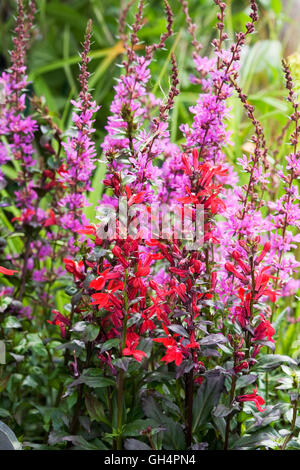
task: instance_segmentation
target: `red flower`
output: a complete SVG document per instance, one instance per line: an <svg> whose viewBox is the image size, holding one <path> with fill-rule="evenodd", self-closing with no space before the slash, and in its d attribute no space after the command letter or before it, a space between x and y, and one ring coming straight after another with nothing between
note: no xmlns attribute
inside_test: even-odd
<svg viewBox="0 0 300 470"><path fill-rule="evenodd" d="M140 338L137 334L128 332L127 335L126 341L126 345L127 347L123 349L123 355L128 356L132 355L138 362L141 362L143 358L147 356L145 352L141 350L137 350L136 348L139 342Z"/></svg>
<svg viewBox="0 0 300 470"><path fill-rule="evenodd" d="M184 172L189 176L191 176L192 172L191 168L188 158L189 157L185 154L183 154L182 157L182 161L184 165Z"/></svg>
<svg viewBox="0 0 300 470"><path fill-rule="evenodd" d="M13 270L11 270L4 267L0 266L0 273L7 275L12 275L18 272L19 271Z"/></svg>
<svg viewBox="0 0 300 470"><path fill-rule="evenodd" d="M98 238L97 234L97 230L96 226L92 225L88 225L76 231L78 232L77 233L88 235L93 235L96 237L94 242L96 246L102 245L103 241L102 239Z"/></svg>
<svg viewBox="0 0 300 470"><path fill-rule="evenodd" d="M194 384L195 383L199 385L201 385L203 383L204 379L204 377L200 376L198 378L197 376L194 380Z"/></svg>
<svg viewBox="0 0 300 470"><path fill-rule="evenodd" d="M145 191L143 191L139 193L134 195L129 198L128 205L129 207L134 204L139 204L137 203L143 202L144 198Z"/></svg>
<svg viewBox="0 0 300 470"><path fill-rule="evenodd" d="M172 256L171 255L168 251L167 247L156 239L151 239L150 241L146 241L146 245L150 246L151 247L158 247L161 251L165 258L169 261L171 265L174 265L174 261Z"/></svg>
<svg viewBox="0 0 300 470"><path fill-rule="evenodd" d="M144 313L142 314L143 322L140 328L140 334L142 334L149 330L155 330L156 327L153 321L150 319L151 315L148 315Z"/></svg>
<svg viewBox="0 0 300 470"><path fill-rule="evenodd" d="M98 309L104 308L110 306L111 304L110 294L104 293L96 293L91 296L94 300L91 304L92 305L98 305Z"/></svg>
<svg viewBox="0 0 300 470"><path fill-rule="evenodd" d="M243 275L239 273L233 264L228 262L229 263L225 263L225 269L229 272L233 274L244 283L246 284L248 283L247 279Z"/></svg>
<svg viewBox="0 0 300 470"><path fill-rule="evenodd" d="M274 328L269 321L265 318L263 314L260 314L260 317L263 319L255 329L254 332L254 337L253 335L252 341L256 341L265 340L265 339L274 343L274 339L271 337L275 334L275 330ZM255 358L259 352L262 346L258 344L256 344L253 352L251 356Z"/></svg>
<svg viewBox="0 0 300 470"><path fill-rule="evenodd" d="M51 311L56 315L52 321L48 320L47 320L49 324L51 324L59 326L61 333L62 337L65 338L66 332L66 326L71 326L71 323L69 319L64 316L59 312L55 310Z"/></svg>
<svg viewBox="0 0 300 470"><path fill-rule="evenodd" d="M169 270L173 273L181 277L183 277L183 278L188 276L188 274L189 274L187 270L182 269L174 267L170 267Z"/></svg>
<svg viewBox="0 0 300 470"><path fill-rule="evenodd" d="M96 227L92 225L87 225L89 226L85 226L82 228L77 230L77 233L91 235L95 235L96 233Z"/></svg>
<svg viewBox="0 0 300 470"><path fill-rule="evenodd" d="M195 349L199 349L200 347L199 343L195 341L195 332L193 331L190 337L190 343L184 346L187 348Z"/></svg>
<svg viewBox="0 0 300 470"><path fill-rule="evenodd" d="M254 337L251 339L254 341L266 339L270 341L274 342L273 338L271 337L275 334L275 330L274 328L269 321L265 318L263 314L259 314L262 319L262 320L259 324L254 331Z"/></svg>
<svg viewBox="0 0 300 470"><path fill-rule="evenodd" d="M216 214L220 208L226 208L225 203L217 197L221 189L221 185L216 185L211 181L215 175L223 176L227 174L227 170L224 170L220 167L212 167L209 163L204 163L201 167L199 164L197 149L193 149L193 171L192 169L186 153L182 156L182 160L184 167L184 171L188 176L192 176L192 171L196 174L202 173L197 182L197 186L192 194L190 187L186 186L187 196L179 198L178 201L184 204L203 204L205 209L210 209L212 214Z"/></svg>
<svg viewBox="0 0 300 470"><path fill-rule="evenodd" d="M137 350L132 346L128 347L123 349L123 355L127 356L131 355L139 362L141 362L143 358L143 357L147 357L145 352L140 350Z"/></svg>
<svg viewBox="0 0 300 470"><path fill-rule="evenodd" d="M183 359L183 355L181 349L176 346L171 346L173 347L168 347L166 353L164 357L162 357L161 361L168 363L175 361L176 366L179 366L181 363Z"/></svg>
<svg viewBox="0 0 300 470"><path fill-rule="evenodd" d="M274 302L276 301L276 292L269 289L267 287L270 279L275 279L275 277L270 275L265 272L267 270L271 267L267 266L263 268L262 268L257 276L256 275L255 282L255 289L257 293L254 300L258 300L261 296L265 295L268 296L271 301Z"/></svg>
<svg viewBox="0 0 300 470"><path fill-rule="evenodd" d="M184 283L180 283L180 284L174 287L173 290L181 299L184 303L185 302L189 299L188 298L185 294L186 294L186 285Z"/></svg>
<svg viewBox="0 0 300 470"><path fill-rule="evenodd" d="M257 389L253 389L253 393L251 394L243 395L236 397L236 401L240 402L253 401L255 404L259 412L261 412L265 410L260 406L266 403L265 402L263 398L261 396L257 395Z"/></svg>
<svg viewBox="0 0 300 470"><path fill-rule="evenodd" d="M11 222L17 221L24 222L26 223L30 221L35 214L35 210L30 209L26 209L21 215L20 217L16 217L12 218Z"/></svg>
<svg viewBox="0 0 300 470"><path fill-rule="evenodd" d="M110 270L108 267L103 273L99 273L100 275L99 277L91 281L91 284L90 282L89 287L93 288L96 290L102 290L104 287L107 280L111 280L120 278L120 273L118 272L110 272Z"/></svg>
<svg viewBox="0 0 300 470"><path fill-rule="evenodd" d="M144 313L145 314L149 312L150 316L151 316L156 313L156 316L159 321L163 320L165 322L164 323L168 324L167 313L167 308L166 304L159 296L155 298L154 297L150 296L151 302L152 300L152 305L145 310Z"/></svg>
<svg viewBox="0 0 300 470"><path fill-rule="evenodd" d="M270 250L271 246L271 244L270 242L266 242L260 255L256 258L255 263L257 265L262 261L265 256Z"/></svg>
<svg viewBox="0 0 300 470"><path fill-rule="evenodd" d="M193 163L194 169L197 170L198 170L199 164L199 157L198 150L194 148L192 151Z"/></svg>
<svg viewBox="0 0 300 470"><path fill-rule="evenodd" d="M167 328L163 324L163 328L167 336L168 337L156 338L153 340L156 342L161 343L167 348L166 353L164 357L162 357L161 361L163 361L167 363L175 361L176 366L180 365L183 359L183 355L182 351L173 337L169 335Z"/></svg>
<svg viewBox="0 0 300 470"><path fill-rule="evenodd" d="M147 276L150 272L150 265L151 259L149 259L144 263L141 261L138 262L138 268L135 274L135 277L143 277Z"/></svg>
<svg viewBox="0 0 300 470"><path fill-rule="evenodd" d="M57 222L54 211L51 209L50 208L49 213L50 217L44 221L43 226L46 227L53 225L56 225L57 223Z"/></svg>
<svg viewBox="0 0 300 470"><path fill-rule="evenodd" d="M248 369L249 367L249 365L247 361L242 361L242 362L235 366L234 365L234 369L235 373L237 373L244 369Z"/></svg>
<svg viewBox="0 0 300 470"><path fill-rule="evenodd" d="M116 256L124 267L126 270L129 266L129 263L127 261L124 257L121 248L117 245L115 245L112 250L113 255Z"/></svg>
<svg viewBox="0 0 300 470"><path fill-rule="evenodd" d="M233 251L232 254L232 256L234 259L238 264L246 275L249 275L251 272L251 270L250 266L245 264L241 259L241 254L237 251Z"/></svg>
<svg viewBox="0 0 300 470"><path fill-rule="evenodd" d="M241 304L235 308L235 314L237 317L238 321L242 327L244 329L251 315L250 312L251 296L251 292L247 292L245 296L245 291L241 286L238 291L238 296L241 300ZM234 322L234 317L233 320Z"/></svg>
<svg viewBox="0 0 300 470"><path fill-rule="evenodd" d="M83 261L81 261L78 263L71 259L66 259L67 258L63 259L63 261L65 264L65 266L66 270L72 274L73 274L75 281L82 280L85 278L84 269L84 265Z"/></svg>

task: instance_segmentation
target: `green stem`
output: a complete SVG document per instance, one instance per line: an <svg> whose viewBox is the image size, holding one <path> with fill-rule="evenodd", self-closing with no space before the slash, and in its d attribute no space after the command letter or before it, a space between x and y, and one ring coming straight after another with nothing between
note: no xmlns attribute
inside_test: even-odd
<svg viewBox="0 0 300 470"><path fill-rule="evenodd" d="M293 403L293 416L291 426L291 431L289 435L285 437L285 439L281 447L281 450L285 450L287 445L290 441L292 438L294 434L297 416L297 412L299 400L297 398Z"/></svg>
<svg viewBox="0 0 300 470"><path fill-rule="evenodd" d="M269 379L268 372L266 372L265 375L265 389L266 405L268 404L269 396ZM268 348L268 352L269 354L269 350Z"/></svg>

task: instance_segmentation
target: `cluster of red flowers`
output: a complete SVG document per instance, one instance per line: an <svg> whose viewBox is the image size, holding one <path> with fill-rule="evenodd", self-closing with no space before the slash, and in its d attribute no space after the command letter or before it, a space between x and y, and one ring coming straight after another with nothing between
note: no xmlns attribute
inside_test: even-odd
<svg viewBox="0 0 300 470"><path fill-rule="evenodd" d="M187 196L179 199L182 204L192 204L194 208L201 204L204 209L204 221L205 233L203 250L186 250L186 241L175 239L165 242L155 239L144 241L132 238L118 239L113 243L97 238L97 226L87 226L79 230L81 234L92 235L94 239L94 245L103 248L106 254L98 263L85 259L78 262L70 259L64 259L66 270L73 274L75 283L91 298L90 305L101 312L99 320L101 328L97 340L103 345L108 339L118 338L120 342L120 353L141 362L148 355L138 347L142 337L149 336L155 343L164 345L165 351L160 360L166 364L173 363L177 367L185 365L182 371L191 370L194 383L202 384L205 367L201 360L201 321L211 324L212 316L208 319L206 313L208 303L214 297L217 281L217 275L211 256L211 246L218 243L215 233L214 217L224 209L225 204L221 197L223 185L214 183L214 176L223 176L227 173L220 166L215 167L207 163L200 165L198 161L198 152L194 149L190 159L187 154L182 155L183 170L190 180L186 188ZM233 321L238 321L245 332L245 336L234 340L234 373L238 374L248 370L262 346L261 341L273 342L274 329L264 314L260 313L251 337L249 338L249 328L253 323L256 305L264 295L274 301L277 295L270 287L270 281L275 278L269 274L269 267L260 267L262 261L271 246L267 242L259 254L257 252L260 239L256 238L245 243L240 240L239 249L232 252L232 258L235 263L227 262L224 269L240 283L237 295L240 301L234 312ZM168 267L169 275L167 282L162 282L153 275L153 269L157 261ZM70 320L56 311L52 323L59 326L62 336L66 336L66 328L70 328ZM117 373L113 365L114 351L110 350L98 355L103 364L107 364L113 373ZM143 200L144 192L133 195L128 188L126 192L128 203L134 204ZM251 354L246 357L242 347L252 348ZM259 408L262 399L253 399ZM155 334L160 327L165 335ZM87 276L92 274L92 280L86 284ZM246 396L238 397L238 401L246 401ZM232 341L231 334L227 338Z"/></svg>
<svg viewBox="0 0 300 470"><path fill-rule="evenodd" d="M234 349L232 374L244 373L252 365L264 342L273 343L274 330L267 317L266 309L262 310L259 305L266 296L275 303L276 293L271 287L272 282L271 267L262 264L272 245L267 241L259 253L260 237L247 237L240 231L237 248L230 251L230 259L224 263L227 252L220 257L216 256L214 247L219 244L220 233L216 229L216 219L226 211L224 182L229 175L219 151L224 140L225 128L219 120L226 110L223 101L230 95L231 85L227 84L230 73L235 77L235 64L246 35L240 32L238 43L223 55L217 47L217 72L209 69L213 77L214 91L210 96L204 94L194 109L202 116L199 122L194 121L193 130L185 129L187 144L176 168L182 182L177 199L178 203L189 206L190 220L194 222L197 217L197 209L202 208L204 222L203 247L190 249L187 240L180 239L174 231L169 242L158 239L142 240L140 231L136 238L129 236L123 239L103 240L97 235L97 227L91 225L80 229L79 233L94 236L94 247L101 247L102 253L96 261L90 261L88 257L78 263L65 259L66 269L71 272L77 285L90 300L88 308L101 313L93 316L101 327L97 342L103 344L110 339L118 339L120 345L117 352L112 348L99 354L99 358L115 375L114 359L126 355L141 363L147 355L140 345L142 338L147 337L166 348L160 360L168 365L174 363L178 370L177 376L189 373L189 382L201 384L206 369L201 359L212 354L218 355L218 341L229 341ZM142 203L146 206L153 198L153 188L148 185L147 178L155 177L156 172L151 162L155 139L168 137L163 122L147 145L141 146L132 129L134 114L131 109L139 109L140 102L132 104L132 91L129 95L129 106L124 97L127 91L120 85L116 87L116 100L112 110L122 109L121 117L114 115L108 127L110 137L104 145L108 170L104 183L110 190L109 202L114 206L120 196L126 198L128 207ZM231 319L220 313L216 295L224 286L224 272L234 279L231 286L239 301L234 303L232 308L227 304L223 311L230 311ZM133 71L133 50L128 46L127 80L136 86L136 79L129 74ZM225 324L229 321L238 323L244 333L233 339ZM247 23L247 34L253 33L253 23L257 18L257 8L255 2L251 2L251 23ZM213 344L217 348L206 351L202 340L211 333L216 340ZM118 127L126 127L128 135L116 143L113 138ZM132 45L137 41L136 33L140 27L142 8L140 4ZM255 393L254 400L258 407L262 403ZM199 58L199 70L206 77ZM213 153L209 159L206 154L209 148ZM170 34L172 20L170 15L168 30ZM245 401L247 396L241 396L237 401ZM116 227L118 233L120 220L116 220ZM164 276L159 275L159 267L164 271ZM128 226L135 216L131 216L127 222ZM208 102L214 111L208 112ZM54 320L64 323L60 317ZM231 57L227 65L226 56ZM138 60L137 71L141 65ZM182 214L179 208L178 213L181 218Z"/></svg>

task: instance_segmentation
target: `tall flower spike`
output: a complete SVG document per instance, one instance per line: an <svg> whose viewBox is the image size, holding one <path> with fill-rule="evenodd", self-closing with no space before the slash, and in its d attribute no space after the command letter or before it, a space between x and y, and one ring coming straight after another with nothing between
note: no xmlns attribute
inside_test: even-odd
<svg viewBox="0 0 300 470"><path fill-rule="evenodd" d="M202 45L197 39L196 36L196 25L192 20L189 14L188 4L188 0L180 0L181 3L183 8L184 13L186 18L187 28L188 31L192 37L192 44L194 49L193 54L194 58L200 55L200 52L203 46Z"/></svg>
<svg viewBox="0 0 300 470"><path fill-rule="evenodd" d="M68 138L67 142L63 144L66 154L65 170L60 173L60 182L64 184L67 189L67 194L60 200L59 204L62 209L67 207L67 210L60 220L61 226L66 229L70 229L75 232L80 229L84 221L83 214L83 209L87 204L87 199L84 193L91 190L90 184L92 171L95 167L94 162L96 155L95 145L92 139L94 121L92 117L99 109L88 90L88 81L89 77L88 64L90 61L89 55L92 27L92 21L90 20L87 25L85 39L81 56L81 60L79 80L81 86L81 90L77 101L71 101L77 112L73 112L73 122L76 132L74 137Z"/></svg>
<svg viewBox="0 0 300 470"><path fill-rule="evenodd" d="M288 96L287 100L291 103L293 110L290 120L293 127L294 128L290 136L290 142L291 150L290 154L286 156L286 172L283 172L280 167L277 176L279 181L283 182L283 195L275 201L270 201L268 205L271 210L269 220L277 230L271 233L271 238L273 249L270 253L269 258L270 262L275 268L277 277L275 287L279 285L278 279L280 279L281 286L285 295L290 295L294 293L295 287L299 286L299 281L295 281L291 275L299 269L300 264L291 251L291 249L296 247L299 240L299 234L291 231L288 227L297 227L299 232L300 226L300 215L298 187L296 183L300 173L300 153L299 149L300 125L300 112L296 94L294 92L294 85L288 63L283 60L283 69L286 81L286 87L288 91ZM274 304L273 312L274 314L276 306Z"/></svg>
<svg viewBox="0 0 300 470"><path fill-rule="evenodd" d="M35 3L32 1L30 5L31 11L26 14L22 0L19 0L16 23L13 40L14 47L11 53L11 66L9 71L2 74L0 78L0 88L1 92L0 107L0 135L5 135L9 145L0 142L0 165L5 164L12 157L20 161L22 169L22 175L19 179L19 186L25 187L23 193L17 193L18 206L26 208L32 206L32 202L36 197L36 195L30 186L30 172L29 167L34 165L34 161L32 157L33 151L32 143L34 133L36 129L36 122L29 116L23 116L26 107L25 102L25 90L27 85L26 68L26 56L35 10ZM6 183L4 177L0 173L0 185L4 187Z"/></svg>

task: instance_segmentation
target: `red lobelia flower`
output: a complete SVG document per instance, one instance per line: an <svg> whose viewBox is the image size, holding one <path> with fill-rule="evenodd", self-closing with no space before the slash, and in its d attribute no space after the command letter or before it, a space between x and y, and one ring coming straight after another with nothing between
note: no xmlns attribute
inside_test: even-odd
<svg viewBox="0 0 300 470"><path fill-rule="evenodd" d="M65 338L66 334L66 326L70 327L71 323L69 319L56 310L52 310L52 314L53 312L55 315L53 321L47 320L49 324L51 324L59 326L61 333L62 337Z"/></svg>
<svg viewBox="0 0 300 470"><path fill-rule="evenodd" d="M160 343L161 343L167 348L166 353L164 357L162 357L161 361L163 361L167 363L175 361L176 366L180 365L183 359L183 354L181 349L176 341L169 333L164 324L163 328L167 336L168 337L155 338L154 341Z"/></svg>
<svg viewBox="0 0 300 470"><path fill-rule="evenodd" d="M18 272L19 271L13 270L11 270L4 267L0 266L0 273L7 275L12 275Z"/></svg>
<svg viewBox="0 0 300 470"><path fill-rule="evenodd" d="M131 356L131 355L139 362L141 362L144 357L147 357L145 352L141 350L137 350L136 348L139 342L140 338L136 333L132 332L127 332L126 343L126 348L123 349L123 355L127 356Z"/></svg>
<svg viewBox="0 0 300 470"><path fill-rule="evenodd" d="M85 278L84 269L84 265L83 261L81 261L78 263L71 259L68 259L64 258L63 261L65 263L65 267L67 271L73 274L74 278L75 281L82 280Z"/></svg>
<svg viewBox="0 0 300 470"><path fill-rule="evenodd" d="M263 398L261 396L257 395L257 389L253 389L253 393L251 394L241 395L236 397L236 401L240 402L253 401L255 404L259 412L261 412L265 410L260 406L266 403L265 402Z"/></svg>

